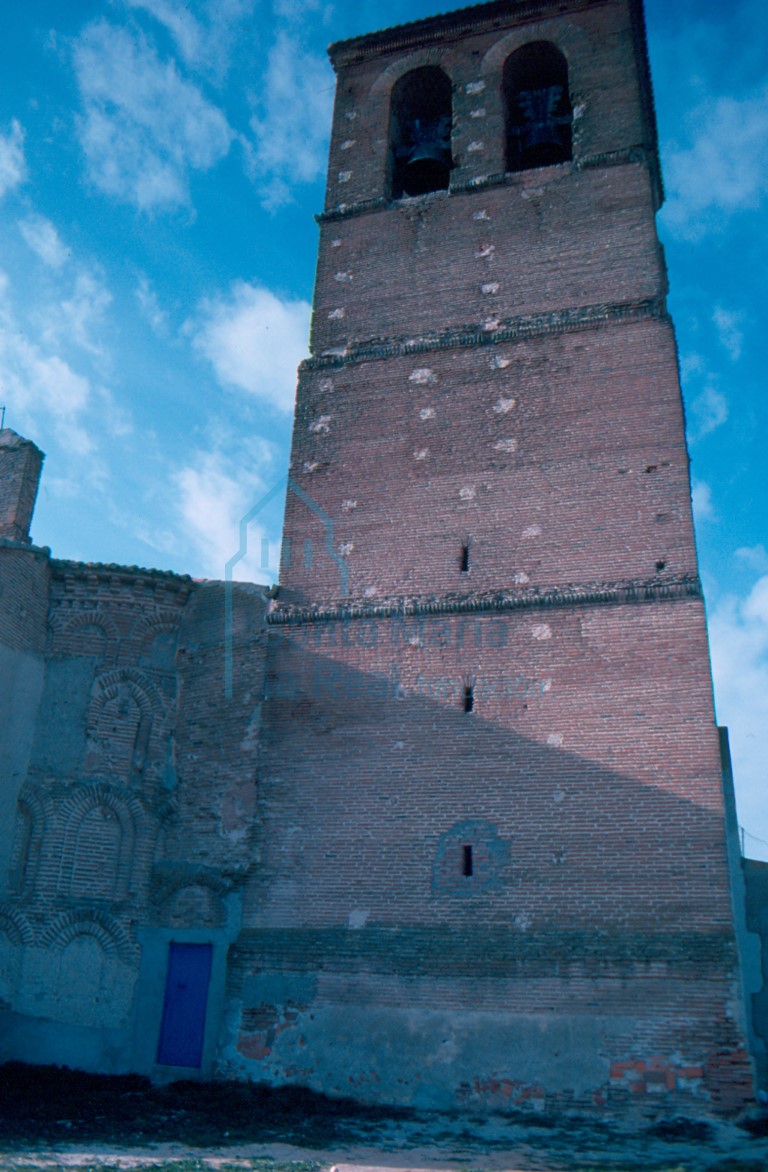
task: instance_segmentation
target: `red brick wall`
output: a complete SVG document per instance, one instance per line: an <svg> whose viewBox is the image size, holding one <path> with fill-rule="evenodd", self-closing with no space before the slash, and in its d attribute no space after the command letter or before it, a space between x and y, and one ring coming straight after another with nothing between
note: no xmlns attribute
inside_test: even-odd
<svg viewBox="0 0 768 1172"><path fill-rule="evenodd" d="M35 502L43 459L43 455L37 447L29 441L23 439L10 429L1 429L0 434L0 536L25 543L29 543L29 529Z"/></svg>

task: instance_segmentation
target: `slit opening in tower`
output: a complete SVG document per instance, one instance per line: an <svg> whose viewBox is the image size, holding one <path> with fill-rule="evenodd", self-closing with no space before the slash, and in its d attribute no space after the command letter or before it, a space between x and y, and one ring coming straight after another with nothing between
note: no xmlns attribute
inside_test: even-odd
<svg viewBox="0 0 768 1172"><path fill-rule="evenodd" d="M469 541L463 543L461 550L460 563L460 568L462 573L469 573L470 564Z"/></svg>
<svg viewBox="0 0 768 1172"><path fill-rule="evenodd" d="M471 877L473 874L473 848L471 844L464 844L462 847L462 874L466 877Z"/></svg>
<svg viewBox="0 0 768 1172"><path fill-rule="evenodd" d="M503 89L506 118L507 171L520 171L566 162L572 158L572 106L569 91L567 60L552 43L537 41L521 47L508 58L504 68Z"/></svg>
<svg viewBox="0 0 768 1172"><path fill-rule="evenodd" d="M451 167L452 91L450 78L437 66L426 66L412 71L400 78L393 88L390 107L391 197L397 199L407 196L414 197L449 188Z"/></svg>
<svg viewBox="0 0 768 1172"><path fill-rule="evenodd" d="M474 705L474 688L472 684L467 684L464 689L464 695L463 704L465 713L469 713L473 711Z"/></svg>

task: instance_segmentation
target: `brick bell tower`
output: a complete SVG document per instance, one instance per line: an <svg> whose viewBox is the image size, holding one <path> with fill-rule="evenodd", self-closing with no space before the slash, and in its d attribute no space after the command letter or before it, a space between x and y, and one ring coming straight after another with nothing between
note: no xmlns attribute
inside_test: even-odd
<svg viewBox="0 0 768 1172"><path fill-rule="evenodd" d="M734 1109L751 1098L751 1080L730 891L721 765L690 507L689 473L673 329L665 307L666 273L654 222L662 195L641 0L499 0L331 46L338 83L309 358L300 369L280 595L270 616L272 637L259 766L259 847L244 902L244 930L231 959L235 1030L223 1065L258 1080L301 1083L329 1093L431 1107L514 1108L661 1104L665 1110Z"/></svg>

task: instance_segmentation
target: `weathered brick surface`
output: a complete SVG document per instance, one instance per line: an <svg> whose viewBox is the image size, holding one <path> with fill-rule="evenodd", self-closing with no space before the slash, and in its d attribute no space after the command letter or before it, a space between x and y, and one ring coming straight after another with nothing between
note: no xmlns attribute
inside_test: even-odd
<svg viewBox="0 0 768 1172"><path fill-rule="evenodd" d="M44 456L36 446L10 429L4 428L0 432L0 458L3 470L0 480L0 537L29 544L29 532Z"/></svg>

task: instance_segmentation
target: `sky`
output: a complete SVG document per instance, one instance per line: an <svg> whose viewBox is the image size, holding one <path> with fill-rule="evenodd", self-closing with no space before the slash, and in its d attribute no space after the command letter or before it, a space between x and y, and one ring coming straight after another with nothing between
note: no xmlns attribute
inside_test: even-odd
<svg viewBox="0 0 768 1172"><path fill-rule="evenodd" d="M238 519L286 474L297 363L306 355L317 238L313 214L322 208L334 78L324 50L329 42L463 6L446 0L29 0L3 6L0 69L0 405L6 407L6 425L37 442L47 456L32 538L61 558L162 568L217 579L237 547ZM648 32L667 200L657 220L668 263L687 419L698 548L708 613L718 720L729 727L746 854L768 860L768 435L766 281L768 270L768 13L762 0L646 0ZM280 494L259 517L249 544L259 554L237 567L240 575L270 582L279 557Z"/></svg>

